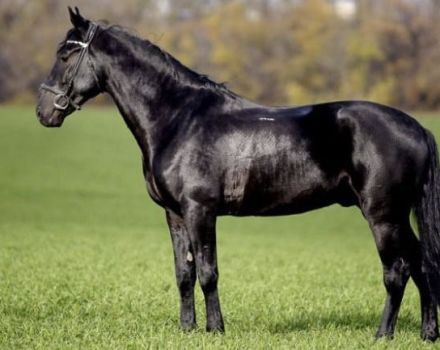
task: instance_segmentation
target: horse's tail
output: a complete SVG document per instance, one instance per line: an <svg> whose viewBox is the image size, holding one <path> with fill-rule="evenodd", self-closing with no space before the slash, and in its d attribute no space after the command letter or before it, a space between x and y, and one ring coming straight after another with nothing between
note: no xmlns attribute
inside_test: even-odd
<svg viewBox="0 0 440 350"><path fill-rule="evenodd" d="M432 295L439 305L440 301L440 173L437 146L433 135L427 130L425 130L425 138L428 149L428 161L424 176L421 182L417 202L416 200L415 210L421 243L424 269L427 273L428 281Z"/></svg>

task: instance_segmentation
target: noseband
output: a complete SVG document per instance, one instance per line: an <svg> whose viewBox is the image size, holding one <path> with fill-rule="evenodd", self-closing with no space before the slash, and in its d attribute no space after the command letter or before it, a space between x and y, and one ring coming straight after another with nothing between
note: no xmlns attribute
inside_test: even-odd
<svg viewBox="0 0 440 350"><path fill-rule="evenodd" d="M72 96L72 91L73 83L74 79L78 72L80 66L85 56L88 51L89 46L93 39L96 33L97 25L93 23L90 23L90 26L87 32L85 42L76 41L72 40L67 40L66 43L70 43L79 45L81 47L79 55L74 67L72 74L64 91L59 89L55 87L49 86L44 83L40 85L40 89L51 92L55 95L53 103L55 108L59 110L66 110L70 105L77 110L81 110L81 106L73 101ZM93 70L94 77L99 86L98 80L94 71Z"/></svg>

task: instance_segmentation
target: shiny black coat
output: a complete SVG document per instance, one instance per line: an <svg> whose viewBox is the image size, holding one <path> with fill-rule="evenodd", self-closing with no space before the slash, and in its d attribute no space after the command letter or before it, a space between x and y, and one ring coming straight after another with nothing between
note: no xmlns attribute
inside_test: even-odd
<svg viewBox="0 0 440 350"><path fill-rule="evenodd" d="M282 215L299 213L338 203L344 206L357 205L371 227L383 266L387 300L377 336L392 336L407 279L412 276L420 292L422 303L422 338L434 340L438 337L437 305L440 253L439 222L440 184L435 140L416 120L401 111L375 103L355 101L336 102L292 108L277 108L261 106L238 96L224 87L190 70L149 41L142 40L119 27L98 25L97 33L88 49L87 62L81 65L74 82L73 101L80 105L100 92L106 92L112 97L140 147L143 157L143 168L149 194L165 211L173 242L177 282L181 298L181 324L184 329L192 329L196 323L193 290L197 274L204 293L207 311L207 330L224 331L217 289L218 274L216 254L216 217L220 215ZM54 67L45 84L62 89L76 58L75 47L65 41L60 46ZM61 111L53 108L53 96L46 91L41 91L37 113L40 120L45 126L60 126L72 109ZM73 28L65 39L81 41L92 24L78 13L70 12ZM422 242L422 247L409 224L409 215L412 208L416 209Z"/></svg>
<svg viewBox="0 0 440 350"><path fill-rule="evenodd" d="M273 215L298 213L337 203L344 205L360 205L359 197L366 189L371 197L376 187L380 186L379 195L397 184L402 186L402 200L414 201L415 189L423 173L416 174L416 169L422 169L427 159L427 151L423 136L423 131L413 119L391 108L365 102L338 102L319 105L294 108L272 108L256 107L235 109L199 110L198 114L188 114L183 124L171 137L172 141L159 149L160 156L156 156L146 171L152 197L161 205L172 208L178 213L182 213L182 208L188 198L198 202L209 202L217 215ZM387 183L374 183L376 176L387 179ZM396 140L390 148L389 140ZM407 159L402 163L402 155Z"/></svg>

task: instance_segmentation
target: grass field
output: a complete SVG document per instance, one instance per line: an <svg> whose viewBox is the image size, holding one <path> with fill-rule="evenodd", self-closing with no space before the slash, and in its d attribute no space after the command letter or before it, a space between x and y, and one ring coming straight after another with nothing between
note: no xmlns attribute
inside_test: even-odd
<svg viewBox="0 0 440 350"><path fill-rule="evenodd" d="M0 107L0 349L138 349L215 349L404 349L435 348L439 345L425 344L419 338L420 308L414 284L409 283L401 311L395 340L375 342L373 336L379 321L385 296L380 263L368 227L357 210L332 207L303 215L275 218L221 218L218 223L220 291L226 329L225 336L204 333L204 310L201 292L197 287L198 330L184 334L178 328L178 297L175 280L171 245L162 210L151 202L146 193L141 170L140 152L115 109L90 109L68 118L60 130L45 129L38 124L32 108ZM440 118L425 116L419 120L440 137Z"/></svg>

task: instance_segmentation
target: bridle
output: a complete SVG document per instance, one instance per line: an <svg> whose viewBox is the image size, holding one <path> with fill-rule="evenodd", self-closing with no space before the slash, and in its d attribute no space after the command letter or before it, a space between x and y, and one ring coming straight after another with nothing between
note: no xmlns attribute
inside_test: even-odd
<svg viewBox="0 0 440 350"><path fill-rule="evenodd" d="M85 42L78 41L72 40L67 40L66 43L76 44L80 46L80 52L69 80L64 90L59 89L55 87L46 85L44 83L40 85L40 89L48 91L55 95L53 103L54 107L59 110L66 110L70 106L74 107L76 110L80 110L81 106L73 101L72 96L72 90L74 79L78 72L80 66L85 57L88 52L88 48L94 37L98 26L91 22L89 28L86 34L86 38ZM99 82L93 67L91 67L95 79L99 87Z"/></svg>

